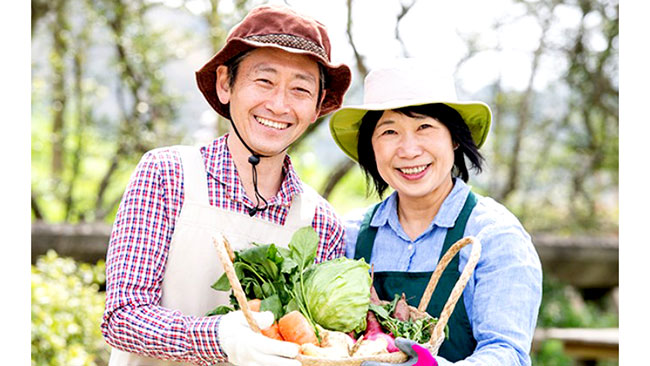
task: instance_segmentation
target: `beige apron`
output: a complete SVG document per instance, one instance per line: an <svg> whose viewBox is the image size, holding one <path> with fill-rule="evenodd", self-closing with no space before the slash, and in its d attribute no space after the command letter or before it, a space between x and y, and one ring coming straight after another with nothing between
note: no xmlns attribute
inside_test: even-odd
<svg viewBox="0 0 650 366"><path fill-rule="evenodd" d="M303 194L294 197L284 226L266 221L244 214L222 209L209 205L205 164L198 148L187 146L177 146L183 164L185 194L183 206L177 219L169 250L162 286L161 307L178 310L186 315L203 316L219 304L229 304L229 293L215 291L210 286L224 273L212 240L213 233L221 231L235 250L239 250L249 247L251 242L267 244L274 243L279 246L287 246L293 234L298 228L311 225L319 197L315 191L303 183ZM182 366L191 364L155 359L113 349L108 366L156 365Z"/></svg>

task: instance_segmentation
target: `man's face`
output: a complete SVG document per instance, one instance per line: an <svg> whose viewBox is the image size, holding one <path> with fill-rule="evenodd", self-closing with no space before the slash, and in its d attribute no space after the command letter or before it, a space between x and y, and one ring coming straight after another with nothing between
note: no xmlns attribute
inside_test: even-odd
<svg viewBox="0 0 650 366"><path fill-rule="evenodd" d="M253 50L241 61L232 88L229 84L227 67L221 65L217 70L217 93L220 101L224 104L229 104L231 118L244 141L254 150L263 155L274 155L281 152L303 134L309 125L315 121L319 113L318 102L319 74L318 64L308 56L290 53L276 48L265 47Z"/></svg>

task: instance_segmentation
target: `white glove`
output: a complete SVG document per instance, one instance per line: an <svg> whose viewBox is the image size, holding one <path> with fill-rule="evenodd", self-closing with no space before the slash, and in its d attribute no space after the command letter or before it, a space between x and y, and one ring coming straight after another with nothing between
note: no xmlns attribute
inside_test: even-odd
<svg viewBox="0 0 650 366"><path fill-rule="evenodd" d="M299 354L299 346L293 343L276 340L255 332L249 327L242 311L235 311L222 316L218 331L219 342L230 363L240 366L301 366L300 362L294 358ZM273 325L274 317L270 311L254 312L252 314L261 330Z"/></svg>

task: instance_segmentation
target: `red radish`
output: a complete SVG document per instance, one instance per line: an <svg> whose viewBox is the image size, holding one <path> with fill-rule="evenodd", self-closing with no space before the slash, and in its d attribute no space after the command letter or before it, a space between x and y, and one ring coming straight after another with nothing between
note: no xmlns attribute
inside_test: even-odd
<svg viewBox="0 0 650 366"><path fill-rule="evenodd" d="M371 303L376 305L380 305L380 300L374 286L371 286L370 289L370 301Z"/></svg>
<svg viewBox="0 0 650 366"><path fill-rule="evenodd" d="M372 311L368 311L366 320L367 322L366 332L363 339L370 340L374 340L378 338L383 338L388 342L387 351L390 352L396 352L400 350L395 346L394 338L390 335L383 332L380 324L375 315Z"/></svg>
<svg viewBox="0 0 650 366"><path fill-rule="evenodd" d="M393 313L393 317L399 320L406 321L408 321L410 316L410 312L408 307L408 303L406 302L405 295L406 294L402 293L401 297L397 302Z"/></svg>

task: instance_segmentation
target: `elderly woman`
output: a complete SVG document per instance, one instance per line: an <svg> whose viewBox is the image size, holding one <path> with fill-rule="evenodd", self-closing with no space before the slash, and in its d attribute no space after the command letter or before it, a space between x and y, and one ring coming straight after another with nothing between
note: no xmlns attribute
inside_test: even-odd
<svg viewBox="0 0 650 366"><path fill-rule="evenodd" d="M486 140L491 120L490 108L483 102L458 102L451 73L441 74L439 68L412 60L403 60L393 66L371 71L365 80L363 105L346 107L335 113L330 120L330 128L335 141L346 154L358 162L381 198L389 186L394 191L380 203L346 220L346 255L351 258L363 258L374 266L374 286L381 300L392 300L396 294L405 293L409 304L416 306L440 258L453 243L466 236L475 236L483 244L481 257L448 322L449 334L435 358L416 344L400 340L397 345L409 354L421 356L418 365L530 365L529 353L541 298L542 271L539 259L528 234L514 215L496 201L473 192L468 184L469 174L466 159L473 170L481 171L483 158L479 150ZM442 308L467 261L472 247L468 246L460 251L445 270L427 309L432 316L439 317Z"/></svg>

